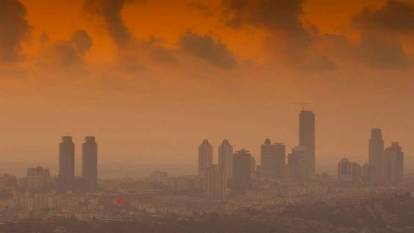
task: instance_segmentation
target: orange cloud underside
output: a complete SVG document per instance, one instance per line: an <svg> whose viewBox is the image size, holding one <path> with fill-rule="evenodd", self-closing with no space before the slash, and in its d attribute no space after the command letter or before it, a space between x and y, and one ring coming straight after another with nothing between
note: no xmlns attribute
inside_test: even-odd
<svg viewBox="0 0 414 233"><path fill-rule="evenodd" d="M168 1L160 0L153 0L143 4L131 4L123 11L123 17L132 34L139 39L147 39L153 36L162 39L164 44L169 47L176 47L176 42L184 30L191 29L200 33L212 33L230 47L233 52L243 57L261 58L265 36L260 30L249 28L237 30L228 28L223 25L220 16L220 0L203 1L213 12L213 16L207 17L199 12L188 7L187 1L179 0ZM94 46L90 56L94 59L110 59L114 52L114 45L102 25L84 12L82 0L71 1L59 0L52 1L46 0L22 0L28 11L28 19L33 28L33 36L27 48L33 54L38 46L38 41L41 34L46 33L51 41L66 40L72 32L78 29L85 29L93 36ZM370 0L362 2L357 0L347 1L313 0L307 0L305 6L304 21L316 26L321 33L344 33L351 37L356 34L349 27L353 15L366 6L378 6L382 2L375 0Z"/></svg>

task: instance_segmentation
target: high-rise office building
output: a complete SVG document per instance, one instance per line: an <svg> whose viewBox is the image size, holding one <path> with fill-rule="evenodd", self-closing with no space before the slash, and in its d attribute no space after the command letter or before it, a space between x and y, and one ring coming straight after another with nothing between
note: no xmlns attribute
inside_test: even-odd
<svg viewBox="0 0 414 233"><path fill-rule="evenodd" d="M284 144L278 143L272 144L270 139L266 139L265 143L261 145L261 169L260 173L261 177L270 178L280 178L284 175L285 167L286 153L286 149Z"/></svg>
<svg viewBox="0 0 414 233"><path fill-rule="evenodd" d="M208 140L204 140L201 144L198 149L198 173L200 178L204 178L205 177L207 168L208 168L212 165L213 161L213 148L211 144L210 144Z"/></svg>
<svg viewBox="0 0 414 233"><path fill-rule="evenodd" d="M363 181L364 170L363 165L360 164L355 162L353 162L351 163L352 173L352 180L355 181Z"/></svg>
<svg viewBox="0 0 414 233"><path fill-rule="evenodd" d="M386 182L394 184L399 182L402 181L404 174L404 154L401 147L398 142L393 142L391 146L385 149L384 155L385 161L385 176Z"/></svg>
<svg viewBox="0 0 414 233"><path fill-rule="evenodd" d="M229 142L228 140L224 140L219 146L218 153L218 166L221 171L223 174L225 180L227 183L230 179L232 174L233 154L233 147Z"/></svg>
<svg viewBox="0 0 414 233"><path fill-rule="evenodd" d="M72 140L72 136L64 136L63 138L62 136L62 141L59 146L59 179L62 185L66 186L67 187L68 185L72 185L75 178L75 146Z"/></svg>
<svg viewBox="0 0 414 233"><path fill-rule="evenodd" d="M382 134L382 130L377 128L375 128L371 130L371 136L369 142L369 173L371 182L378 183L383 183L385 178L385 169L384 146L384 142Z"/></svg>
<svg viewBox="0 0 414 233"><path fill-rule="evenodd" d="M97 188L98 178L98 147L94 137L92 136L87 136L89 137L85 137L85 141L82 146L82 178L86 185L88 190L91 191L95 190Z"/></svg>
<svg viewBox="0 0 414 233"><path fill-rule="evenodd" d="M342 181L351 181L355 182L357 181L361 181L363 176L363 170L362 166L357 163L349 161L348 159L344 158L338 163L338 179Z"/></svg>
<svg viewBox="0 0 414 233"><path fill-rule="evenodd" d="M309 166L310 175L314 177L316 170L316 162L315 139L315 116L313 112L311 111L301 111L299 118L299 146L308 150L308 156L310 156L309 163L309 164L305 166Z"/></svg>
<svg viewBox="0 0 414 233"><path fill-rule="evenodd" d="M208 198L212 200L223 200L225 197L226 187L227 187L223 171L221 169L220 170L218 165L211 165L206 171L206 182L207 188L206 186L207 194Z"/></svg>
<svg viewBox="0 0 414 233"><path fill-rule="evenodd" d="M240 193L245 191L251 188L252 184L252 164L253 158L249 151L245 150L240 150L234 154L233 161L233 170L231 182L231 186L232 190L236 193Z"/></svg>
<svg viewBox="0 0 414 233"><path fill-rule="evenodd" d="M310 155L310 152L306 147L302 146L296 146L289 155L288 158L288 165L289 177L294 180L301 181L305 181L313 177L313 171L312 169L309 165L312 158Z"/></svg>

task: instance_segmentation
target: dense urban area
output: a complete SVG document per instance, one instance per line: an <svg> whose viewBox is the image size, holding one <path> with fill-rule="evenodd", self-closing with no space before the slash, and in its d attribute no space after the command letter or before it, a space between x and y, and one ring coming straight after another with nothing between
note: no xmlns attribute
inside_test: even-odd
<svg viewBox="0 0 414 233"><path fill-rule="evenodd" d="M49 169L41 166L27 169L27 175L21 178L6 173L0 179L0 233L61 233L152 232L156 233L189 232L250 232L334 233L363 232L367 233L414 232L414 226L414 177L404 173L404 153L398 142L392 142L389 147L385 147L381 129L372 129L368 147L367 163L362 165L345 159L338 160L337 175L318 174L316 170L315 115L310 111L301 111L299 119L299 144L288 154L284 143L273 143L267 138L262 145L259 163L246 148L235 151L229 140L225 140L218 146L218 164L213 164L213 147L208 140L203 140L198 149L198 174L191 176L170 176L167 172L155 171L144 178L112 179L98 179L98 146L94 136L87 136L82 146L82 158L81 177L75 177L75 145L70 136L64 136L59 146L59 173L55 176L49 173Z"/></svg>

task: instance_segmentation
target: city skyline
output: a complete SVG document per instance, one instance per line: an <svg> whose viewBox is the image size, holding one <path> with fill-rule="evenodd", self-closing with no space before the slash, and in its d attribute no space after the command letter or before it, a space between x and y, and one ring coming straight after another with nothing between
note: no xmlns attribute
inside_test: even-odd
<svg viewBox="0 0 414 233"><path fill-rule="evenodd" d="M0 0L0 233L102 233L106 232L199 233L268 233L272 232L307 233L413 233L414 185L414 0Z"/></svg>
<svg viewBox="0 0 414 233"><path fill-rule="evenodd" d="M303 142L304 133L300 130L301 126L303 129L303 114L307 114L310 113L312 117L311 124L315 124L315 117L312 111L306 110L302 110L299 115L299 130L298 139L296 144L287 144L283 142L282 138L280 142L272 143L271 139L267 138L261 146L258 143L259 151L256 153L252 153L253 158L257 159L258 165L261 165L260 162L263 158L263 150L264 146L268 145L272 146L281 147L280 150L285 151L280 155L284 157L284 161L288 162L291 151L295 151L301 150L301 147L306 147ZM208 145L207 157L209 157L207 161L204 169L207 169L210 165L218 163L219 167L225 165L219 165L222 163L220 154L233 154L229 152L237 151L231 143L234 142L227 139L224 139L221 144L211 144L209 140L205 139L200 146L199 151L202 150L201 147L204 144ZM83 177L85 167L82 167L89 161L82 162L85 158L83 154L85 153L81 147L77 149L75 154L75 146L69 154L75 157L68 159L73 161L73 165L65 165L70 167L66 168L67 172L68 172L77 176ZM325 165L318 166L317 173L324 173L326 172L331 175L337 173L335 166L340 159L345 157L354 160L354 157L347 155L344 152L342 157L335 157L336 161L333 161L328 165L323 162L323 158L317 159L316 165L320 163ZM385 147L382 134L382 130L378 128L371 128L371 137L378 137L382 140L380 145L381 147L379 150L385 151ZM361 164L371 164L371 166L375 167L375 162L371 161L372 153L370 151L371 146L369 146L368 151L366 158L357 161ZM411 167L409 163L410 159L409 155L405 154L405 170L410 173L411 171ZM170 163L171 165L184 166L188 166L187 169L194 164L177 161L174 163ZM46 167L54 169L54 166L50 166L47 162L38 162L38 164L28 162L25 166L28 166L28 164L34 165L49 165ZM312 133L309 135L314 135L318 130L317 126L313 125L310 129ZM67 141L72 142L72 136L63 136L62 138L63 142ZM92 136L85 137L86 142L94 142L94 137ZM110 163L110 161L100 161L102 167L104 167ZM149 169L157 170L157 164L158 163L152 163L154 167ZM186 173L181 174L189 174L196 169L188 169ZM235 148L248 148L241 145L240 146ZM266 171L263 175L272 177L276 174L270 175L265 175ZM165 165L169 163L159 163L158 165ZM229 173L231 173L231 168L227 168ZM55 174L61 174L57 169ZM319 141L316 139L311 139L311 141ZM140 163L144 165L147 163L143 162L144 163ZM224 146L224 149L220 149L220 148ZM223 159L228 160L228 157ZM105 172L102 176L105 177ZM121 163L118 165L122 167ZM300 145L302 141L303 145ZM230 149L226 149L227 146ZM139 166L139 163L135 164ZM320 168L326 166L324 170L324 168ZM23 167L19 168L23 170ZM132 169L133 164L130 168ZM23 174L23 171L20 173Z"/></svg>
<svg viewBox="0 0 414 233"><path fill-rule="evenodd" d="M55 149L49 145L60 135L98 135L103 145L102 156L107 161L134 161L138 163L194 163L193 149L186 145L197 145L201 138L207 137L216 145L226 138L234 142L236 147L244 146L257 156L261 144L266 137L292 145L296 142L297 119L293 117L302 102L309 103L307 107L317 112L320 119L317 147L323 162L328 164L321 168L332 167L344 155L355 161L365 161L367 129L382 128L388 140L400 140L412 165L414 118L412 85L414 50L412 40L413 3L409 0L372 0L326 1L322 0L272 1L248 1L239 10L231 6L236 0L221 0L195 1L173 0L129 1L95 0L54 1L40 0L4 0L2 9L16 14L5 14L0 20L0 103L2 111L0 118L0 153L2 162L35 162L39 159L54 164ZM106 16L116 16L114 21Z"/></svg>
<svg viewBox="0 0 414 233"><path fill-rule="evenodd" d="M314 112L303 109L299 114L299 135L298 145L293 147L291 153L286 154L286 145L282 143L272 143L268 137L261 146L259 161L246 149L235 150L227 138L218 146L217 156L214 152L214 148L208 139L204 139L198 148L198 166L197 176L203 180L209 180L213 176L213 186L218 182L225 187L232 186L232 180L235 173L240 172L233 169L237 157L249 155L251 162L249 174L257 173L261 178L280 179L288 178L301 180L310 179L324 172L315 170L315 166L318 162L315 146L317 126ZM337 172L339 178L353 179L357 176L362 176L374 183L394 182L401 181L405 173L404 154L399 142L394 141L387 149L384 142L382 130L378 128L372 128L368 146L367 162L361 165L344 158L339 161ZM86 136L85 141L82 145L81 168L81 177L89 189L96 189L98 181L98 151L94 136ZM75 145L72 140L72 136L63 136L62 141L59 145L59 169L57 177L61 183L73 183L75 179ZM210 180L204 185L211 186ZM354 175L354 169L358 170Z"/></svg>

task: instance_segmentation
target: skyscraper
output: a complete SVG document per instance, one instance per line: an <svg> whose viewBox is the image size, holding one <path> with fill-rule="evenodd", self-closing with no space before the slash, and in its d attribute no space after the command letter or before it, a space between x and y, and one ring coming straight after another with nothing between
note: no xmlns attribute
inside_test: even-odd
<svg viewBox="0 0 414 233"><path fill-rule="evenodd" d="M219 146L218 153L218 162L219 168L223 174L224 178L226 182L227 183L231 177L232 172L233 156L233 147L229 142L228 140L224 140Z"/></svg>
<svg viewBox="0 0 414 233"><path fill-rule="evenodd" d="M385 149L384 155L385 159L385 177L387 182L390 183L394 184L399 182L403 179L404 173L404 154L401 147L398 142L393 142L391 146Z"/></svg>
<svg viewBox="0 0 414 233"><path fill-rule="evenodd" d="M198 165L199 165L198 169L198 173L200 178L204 178L205 177L207 168L208 168L212 165L213 159L213 148L211 144L210 144L208 140L204 140L201 144L198 149Z"/></svg>
<svg viewBox="0 0 414 233"><path fill-rule="evenodd" d="M234 154L233 161L233 170L231 182L231 187L234 192L239 193L243 192L251 188L252 183L251 178L252 180L252 164L253 158L248 150L240 150Z"/></svg>
<svg viewBox="0 0 414 233"><path fill-rule="evenodd" d="M371 137L369 141L369 173L371 182L378 183L383 183L383 182L385 178L385 170L384 147L384 142L382 134L382 130L377 128L373 128L375 129L371 129Z"/></svg>
<svg viewBox="0 0 414 233"><path fill-rule="evenodd" d="M63 138L62 136L62 141L59 146L59 179L62 185L65 187L72 185L75 178L75 146L72 140L72 136L64 136Z"/></svg>
<svg viewBox="0 0 414 233"><path fill-rule="evenodd" d="M299 146L306 149L310 153L306 153L310 156L309 164L305 165L309 167L310 175L314 177L316 170L315 136L315 116L313 112L311 111L301 111L299 118Z"/></svg>
<svg viewBox="0 0 414 233"><path fill-rule="evenodd" d="M268 178L281 178L284 174L285 167L286 153L285 145L280 143L272 144L270 139L266 139L265 143L261 145L261 171L260 176Z"/></svg>
<svg viewBox="0 0 414 233"><path fill-rule="evenodd" d="M95 137L91 136L87 136L89 137L85 137L85 141L82 146L82 176L83 180L87 186L88 191L92 191L97 188L98 174L98 165L97 167L98 159L98 149L97 144L95 140Z"/></svg>

